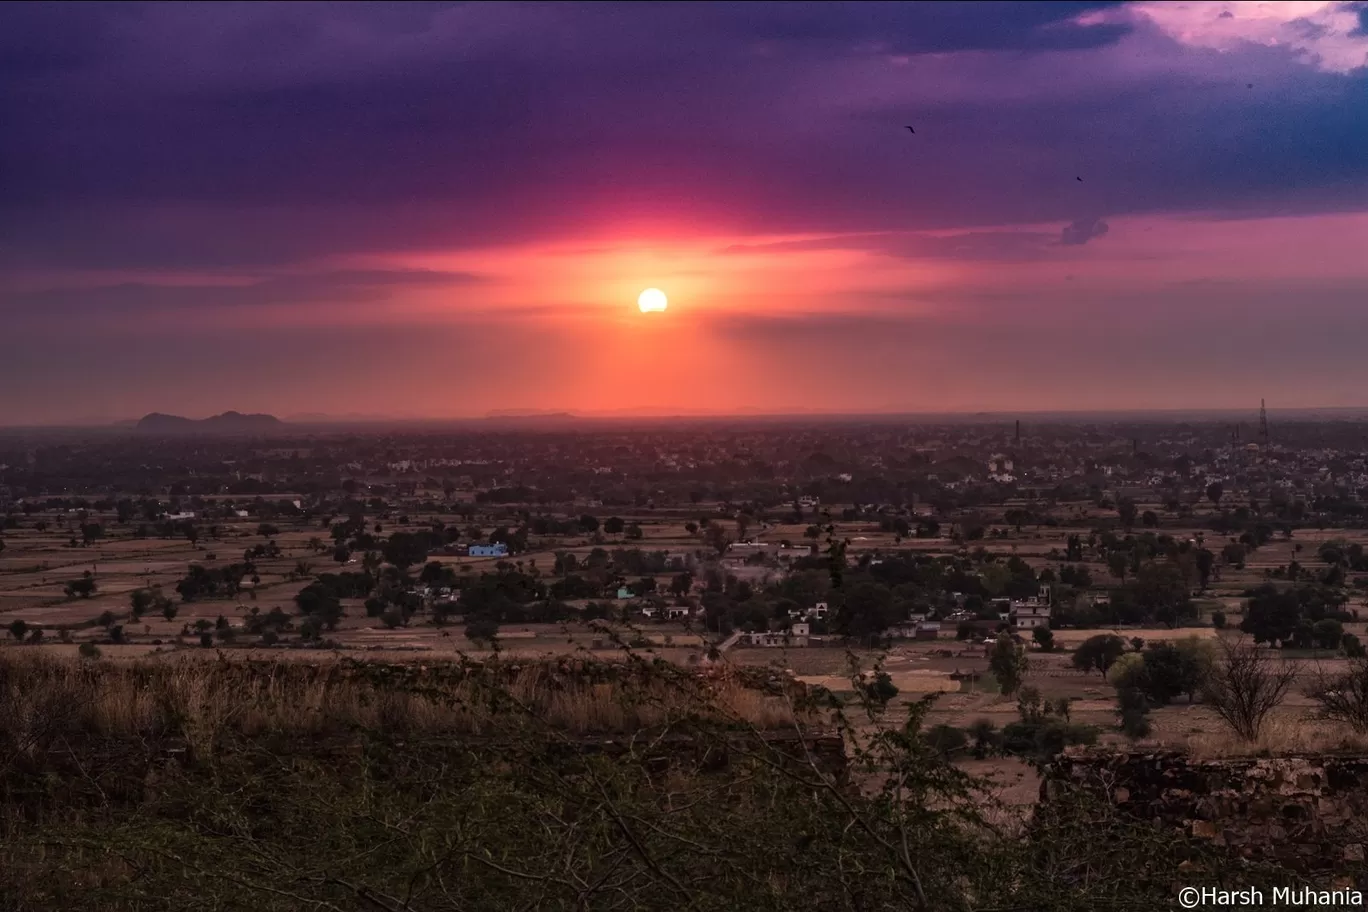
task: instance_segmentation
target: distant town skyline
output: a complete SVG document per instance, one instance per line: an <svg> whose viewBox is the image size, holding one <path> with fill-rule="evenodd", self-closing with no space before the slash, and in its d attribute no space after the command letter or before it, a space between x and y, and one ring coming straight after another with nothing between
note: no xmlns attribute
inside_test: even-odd
<svg viewBox="0 0 1368 912"><path fill-rule="evenodd" d="M0 7L0 318L0 426L112 421L158 412L201 417L225 411L452 418L508 409L716 414L1235 409L1368 406L1368 378L1368 4L1345 2L906 4L19 4ZM637 295L652 287L668 295L668 309L642 313Z"/></svg>

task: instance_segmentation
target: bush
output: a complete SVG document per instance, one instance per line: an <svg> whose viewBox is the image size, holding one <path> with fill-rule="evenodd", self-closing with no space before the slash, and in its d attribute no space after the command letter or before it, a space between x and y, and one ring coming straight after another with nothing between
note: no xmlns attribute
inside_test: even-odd
<svg viewBox="0 0 1368 912"><path fill-rule="evenodd" d="M1341 639L1341 647L1346 657L1352 659L1368 657L1368 650L1366 650L1359 638L1353 634L1345 633Z"/></svg>
<svg viewBox="0 0 1368 912"><path fill-rule="evenodd" d="M965 733L956 727L946 724L938 724L927 730L923 737L927 744L944 756L949 756L957 752L963 751L970 741Z"/></svg>
<svg viewBox="0 0 1368 912"><path fill-rule="evenodd" d="M89 641L81 642L78 652L79 656L84 659L96 659L101 656L101 652L96 644Z"/></svg>
<svg viewBox="0 0 1368 912"><path fill-rule="evenodd" d="M490 620L472 619L465 624L465 636L474 643L487 643L492 647L495 643L499 628L498 623Z"/></svg>
<svg viewBox="0 0 1368 912"><path fill-rule="evenodd" d="M1335 676L1319 675L1307 693L1320 707L1320 717L1347 724L1355 731L1361 733L1368 732L1368 656L1350 659L1348 672Z"/></svg>
<svg viewBox="0 0 1368 912"><path fill-rule="evenodd" d="M1092 726L1071 724L1068 720L1068 700L1053 703L1043 699L1038 689L1031 686L1021 687L1018 703L1019 719L1003 728L999 745L1002 753L1020 756L1040 763L1053 757L1070 745L1096 743L1096 731Z"/></svg>
<svg viewBox="0 0 1368 912"><path fill-rule="evenodd" d="M862 676L856 683L856 689L860 696L879 708L883 708L898 695L899 691L889 675L880 669L872 673Z"/></svg>
<svg viewBox="0 0 1368 912"><path fill-rule="evenodd" d="M1052 652L1054 649L1054 635L1052 630L1047 627L1035 627L1032 634L1033 639L1038 645L1042 652Z"/></svg>
<svg viewBox="0 0 1368 912"><path fill-rule="evenodd" d="M1266 718L1283 700L1299 672L1297 663L1266 659L1256 647L1242 644L1223 644L1224 662L1210 674L1204 697L1237 735L1247 741L1257 741Z"/></svg>
<svg viewBox="0 0 1368 912"><path fill-rule="evenodd" d="M1149 720L1149 702L1143 691L1135 687L1122 687L1117 689L1117 700L1121 731L1133 740L1145 737L1151 732L1151 724Z"/></svg>
<svg viewBox="0 0 1368 912"><path fill-rule="evenodd" d="M1222 630L1226 628L1227 624L1227 617L1224 611L1217 609L1210 614L1212 625L1216 630Z"/></svg>
<svg viewBox="0 0 1368 912"><path fill-rule="evenodd" d="M991 720L984 718L979 718L972 723L966 731L973 741L973 752L975 757L981 759L996 750L999 746L1000 738L995 724Z"/></svg>

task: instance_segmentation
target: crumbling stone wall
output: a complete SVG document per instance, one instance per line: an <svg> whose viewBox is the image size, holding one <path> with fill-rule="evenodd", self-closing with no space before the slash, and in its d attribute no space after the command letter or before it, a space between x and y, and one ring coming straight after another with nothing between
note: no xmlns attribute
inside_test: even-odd
<svg viewBox="0 0 1368 912"><path fill-rule="evenodd" d="M1368 839L1368 757L1328 755L1196 760L1177 752L1117 753L1094 749L1065 753L1043 771L1041 802L1056 800L1073 791L1110 801L1119 809L1160 826L1172 827L1228 847L1249 859L1274 862L1305 873L1338 870L1363 863Z"/></svg>

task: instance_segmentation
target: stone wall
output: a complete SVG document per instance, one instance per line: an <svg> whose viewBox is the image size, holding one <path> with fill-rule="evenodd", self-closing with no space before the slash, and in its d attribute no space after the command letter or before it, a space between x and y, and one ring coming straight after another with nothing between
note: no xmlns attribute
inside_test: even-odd
<svg viewBox="0 0 1368 912"><path fill-rule="evenodd" d="M1252 860L1268 861L1308 873L1360 868L1368 841L1368 757L1334 755L1195 760L1176 752L1115 753L1095 749L1065 753L1043 771L1041 802L1056 800L1074 791L1105 799L1127 813L1210 840Z"/></svg>

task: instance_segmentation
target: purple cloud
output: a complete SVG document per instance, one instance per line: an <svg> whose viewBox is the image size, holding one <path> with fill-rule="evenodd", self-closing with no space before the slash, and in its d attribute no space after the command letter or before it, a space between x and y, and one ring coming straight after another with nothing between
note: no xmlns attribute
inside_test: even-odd
<svg viewBox="0 0 1368 912"><path fill-rule="evenodd" d="M1089 241L1103 236L1108 232L1109 228L1108 224L1099 218L1093 217L1074 220L1063 228L1058 242L1064 246L1080 246L1085 244Z"/></svg>

